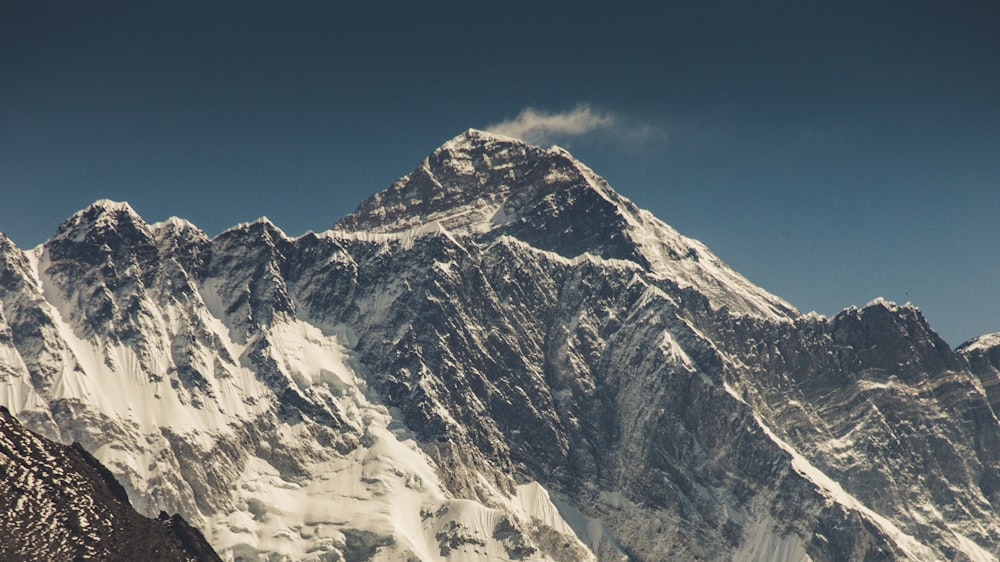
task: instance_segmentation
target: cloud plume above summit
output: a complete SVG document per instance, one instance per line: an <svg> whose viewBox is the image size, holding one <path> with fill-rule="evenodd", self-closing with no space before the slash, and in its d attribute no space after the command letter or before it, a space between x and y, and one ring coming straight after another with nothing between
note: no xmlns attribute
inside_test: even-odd
<svg viewBox="0 0 1000 562"><path fill-rule="evenodd" d="M578 104L572 110L556 113L550 113L530 107L525 108L514 118L489 125L485 128L492 132L517 138L529 143L541 145L550 144L559 139L575 138L598 132L608 132L619 126L621 120L610 113L596 111L587 104Z"/></svg>

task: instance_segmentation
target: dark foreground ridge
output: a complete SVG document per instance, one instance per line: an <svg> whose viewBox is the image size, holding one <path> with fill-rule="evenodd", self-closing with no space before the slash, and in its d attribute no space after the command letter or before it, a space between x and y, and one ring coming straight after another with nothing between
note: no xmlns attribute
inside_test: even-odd
<svg viewBox="0 0 1000 562"><path fill-rule="evenodd" d="M159 519L149 519L135 512L130 505L125 491L108 470L79 445L65 446L36 435L24 428L5 407L0 406L0 560L9 561L61 560L182 561L222 561L199 531L190 526L181 516L163 513Z"/></svg>

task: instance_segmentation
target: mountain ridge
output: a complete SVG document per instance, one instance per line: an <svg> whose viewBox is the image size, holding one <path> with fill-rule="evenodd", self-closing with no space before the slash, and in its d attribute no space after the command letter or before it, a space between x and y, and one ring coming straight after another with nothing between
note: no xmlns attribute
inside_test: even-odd
<svg viewBox="0 0 1000 562"><path fill-rule="evenodd" d="M154 514L165 506L188 517L224 555L236 558L420 560L697 560L995 559L999 550L1000 428L996 415L997 364L966 349L955 352L936 335L916 308L877 300L829 318L799 312L733 271L705 248L630 203L562 149L544 149L470 130L445 143L411 173L368 200L329 231L289 237L267 219L237 225L212 238L181 218L147 224L126 205L101 200L70 218L51 241L27 252L0 242L0 397L23 422L61 440L78 440L114 472L139 510Z"/></svg>
<svg viewBox="0 0 1000 562"><path fill-rule="evenodd" d="M144 518L130 508L126 492L104 466L79 445L60 446L27 431L11 416L6 407L0 406L0 486L3 492L0 496L0 530L0 555L6 560L38 559L63 560L98 558L105 560L134 560L140 557L154 560L221 561L199 532L191 527L179 516L162 513L155 519Z"/></svg>

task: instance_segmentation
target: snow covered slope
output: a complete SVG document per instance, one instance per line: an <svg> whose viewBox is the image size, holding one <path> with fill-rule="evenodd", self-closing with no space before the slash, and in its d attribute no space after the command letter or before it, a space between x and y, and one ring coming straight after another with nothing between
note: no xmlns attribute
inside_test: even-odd
<svg viewBox="0 0 1000 562"><path fill-rule="evenodd" d="M992 397L997 363L949 350L914 308L877 301L830 318L804 314L738 275L705 248L633 205L565 151L471 130L445 143L408 175L362 204L330 231L290 238L266 219L236 226L212 239L181 218L148 225L126 204L101 200L67 220L51 240L27 252L0 237L0 399L24 424L63 442L78 441L112 470L140 512L177 511L201 528L223 558L253 560L937 560L993 560L1000 551L1000 429Z"/></svg>

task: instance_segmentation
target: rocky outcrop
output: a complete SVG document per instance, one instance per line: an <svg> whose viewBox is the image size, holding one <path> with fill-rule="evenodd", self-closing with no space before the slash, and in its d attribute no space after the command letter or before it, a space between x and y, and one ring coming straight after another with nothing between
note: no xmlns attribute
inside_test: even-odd
<svg viewBox="0 0 1000 562"><path fill-rule="evenodd" d="M4 560L40 560L65 561L87 559L109 560L192 561L221 561L199 531L191 526L180 516L163 513L156 519L145 518L131 508L126 493L108 470L78 444L69 447L54 443L27 430L4 407L0 407L0 557Z"/></svg>

